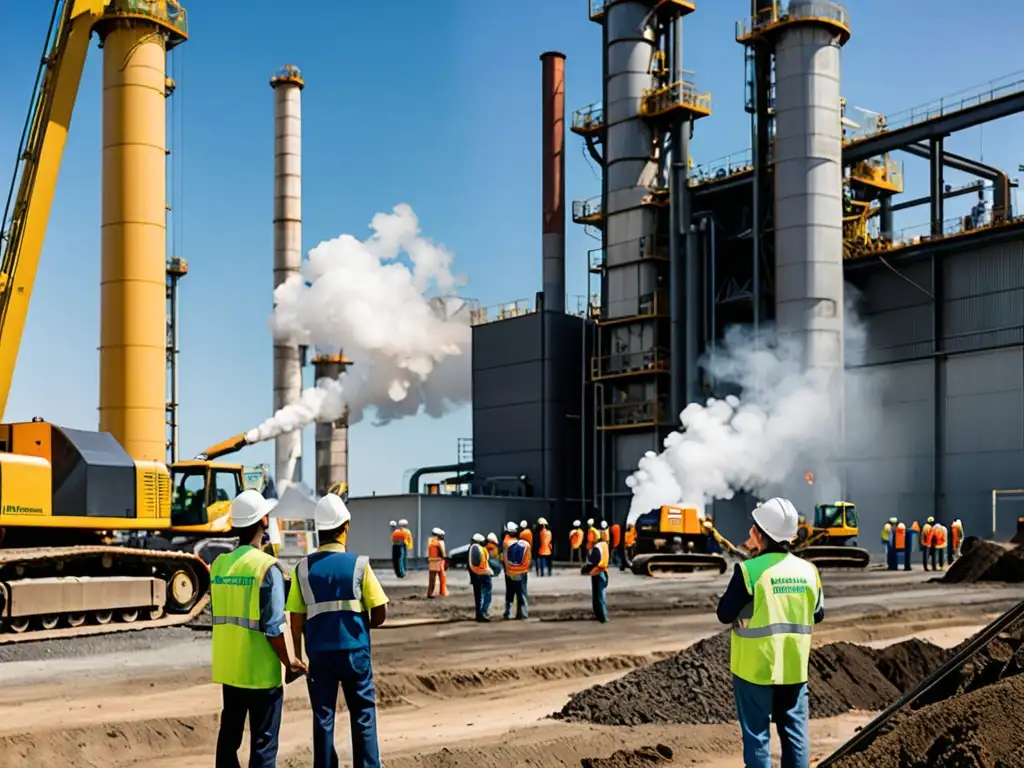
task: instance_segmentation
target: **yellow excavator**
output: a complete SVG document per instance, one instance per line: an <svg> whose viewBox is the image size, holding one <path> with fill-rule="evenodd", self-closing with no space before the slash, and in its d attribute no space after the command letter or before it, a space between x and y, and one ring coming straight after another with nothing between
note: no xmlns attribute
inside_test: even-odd
<svg viewBox="0 0 1024 768"><path fill-rule="evenodd" d="M859 523L855 504L840 500L830 504L820 504L815 507L813 522L804 520L800 523L797 536L793 542L793 552L821 568L866 568L870 563L870 552L858 547Z"/></svg>
<svg viewBox="0 0 1024 768"><path fill-rule="evenodd" d="M723 574L728 568L726 557L714 550L713 541L725 550L732 550L732 545L718 535L713 526L708 526L696 507L666 505L640 516L636 521L635 554L631 562L631 571L638 575L653 576L664 573L687 573L706 568L716 569Z"/></svg>

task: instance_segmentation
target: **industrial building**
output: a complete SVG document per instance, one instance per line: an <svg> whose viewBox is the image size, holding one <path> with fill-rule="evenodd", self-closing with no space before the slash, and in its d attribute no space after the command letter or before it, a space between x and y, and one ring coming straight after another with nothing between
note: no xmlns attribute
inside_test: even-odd
<svg viewBox="0 0 1024 768"><path fill-rule="evenodd" d="M990 534L992 489L1024 487L1024 222L1011 208L1011 181L1004 171L943 150L946 136L1024 111L1024 83L1008 83L899 118L878 116L863 128L846 117L841 88L841 49L856 31L847 10L833 2L751 3L750 16L737 25L736 39L747 62L747 104L755 139L748 162L707 169L690 157L690 138L713 120L711 97L683 77L684 24L700 15L689 0L590 0L590 19L603 27L602 101L574 112L570 127L603 170L601 196L572 203L572 221L600 233L603 245L591 254L591 301L583 317L564 312L563 56L546 53L543 59L544 137L543 289L534 312L514 310L480 320L473 339L473 491L546 499L556 530L595 508L607 519L623 520L632 495L625 482L646 450L660 451L685 404L721 393L701 366L701 359L731 325L772 325L802 341L807 366L826 370L844 367L844 286L855 288L867 333L866 349L847 365L846 381L873 381L882 410L875 434L846 448L841 493L858 504L865 545L886 518L962 520L969 533ZM900 152L930 160L929 196L904 200ZM894 234L893 212L917 206L928 209L931 229L912 239ZM716 523L726 535L737 535L745 517L727 512L750 504L741 498L715 505ZM982 200L969 216L947 221L945 200L981 190ZM978 183L954 189L944 180L947 168L977 176ZM854 401L849 401L846 423L857 423ZM1009 518L998 525L1002 536L1014 530Z"/></svg>

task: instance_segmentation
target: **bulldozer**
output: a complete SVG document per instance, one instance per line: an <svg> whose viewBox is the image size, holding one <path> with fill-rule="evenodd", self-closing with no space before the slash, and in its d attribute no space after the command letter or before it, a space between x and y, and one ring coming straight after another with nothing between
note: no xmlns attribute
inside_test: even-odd
<svg viewBox="0 0 1024 768"><path fill-rule="evenodd" d="M870 555L868 551L857 546L857 538L859 534L859 523L856 507L852 502L838 500L833 503L815 505L813 522L802 520L793 543L792 552L822 568L867 568L870 562Z"/></svg>
<svg viewBox="0 0 1024 768"><path fill-rule="evenodd" d="M716 569L723 574L728 566L725 556L714 551L712 540L730 550L732 546L719 536L712 526L706 524L696 506L667 506L653 510L639 517L636 522L636 553L631 564L633 574L653 576L662 573L689 573L702 568Z"/></svg>

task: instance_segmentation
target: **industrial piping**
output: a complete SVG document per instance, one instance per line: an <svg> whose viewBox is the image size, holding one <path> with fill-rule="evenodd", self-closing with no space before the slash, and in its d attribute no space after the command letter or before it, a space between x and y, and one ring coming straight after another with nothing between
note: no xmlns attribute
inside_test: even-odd
<svg viewBox="0 0 1024 768"><path fill-rule="evenodd" d="M274 206L273 217L274 239L274 290L290 278L301 276L302 243L301 198L301 94L304 84L299 68L287 65L269 80L274 93ZM294 340L276 339L274 346L274 412L300 399L302 390L303 351ZM282 491L287 483L301 482L302 430L297 430L275 437L275 482Z"/></svg>
<svg viewBox="0 0 1024 768"><path fill-rule="evenodd" d="M565 153L565 128L564 53L551 51L541 54L542 70L542 170L543 180L542 263L543 309L560 313L565 311Z"/></svg>
<svg viewBox="0 0 1024 768"><path fill-rule="evenodd" d="M341 417L333 422L318 422L315 428L315 491L318 496L326 495L333 486L341 484L346 490L348 486L348 465L349 437L348 420L349 414L347 406ZM323 354L313 357L314 376L317 381L324 378L337 380L352 362L340 353L335 355Z"/></svg>

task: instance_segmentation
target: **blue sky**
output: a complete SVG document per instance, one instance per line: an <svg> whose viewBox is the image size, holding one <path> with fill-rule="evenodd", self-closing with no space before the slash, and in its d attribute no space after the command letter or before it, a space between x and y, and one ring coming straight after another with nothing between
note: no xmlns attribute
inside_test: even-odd
<svg viewBox="0 0 1024 768"><path fill-rule="evenodd" d="M424 232L455 251L457 267L471 278L465 293L485 306L534 296L540 282L540 52L552 49L566 52L566 99L569 112L600 99L600 27L588 20L586 0L522 0L494 3L465 0L316 3L285 14L279 1L250 0L232 12L233 4L194 0L189 9L191 39L173 54L178 91L171 100L176 126L172 144L182 181L174 193L176 250L191 263L181 291L181 447L183 457L260 422L271 408L271 342L266 324L271 304L272 96L267 79L284 63L296 63L304 73L304 247L347 233L364 237L372 215L405 201L418 213ZM101 52L94 46L81 88L6 418L19 421L38 414L60 425L95 429L98 387ZM843 88L850 104L892 114L1024 68L1019 36L1024 14L1014 0L988 0L985 15L967 14L955 0L862 0L850 4L854 35L843 54ZM696 162L706 162L748 147L749 122L744 110L743 50L734 40L734 24L750 5L744 0L704 0L686 23L685 64L700 89L713 92L714 115L698 124L692 148ZM420 417L378 428L360 424L351 435L351 485L354 494L399 492L406 469L455 460L457 438L471 435L470 411L465 409L438 421ZM51 4L36 0L5 10L5 44L0 49L0 156L12 165ZM1015 171L1024 158L1020 117L949 139L946 148ZM599 194L599 178L576 137L568 135L567 197L571 200ZM567 283L570 294L586 294L586 253L597 244L569 221ZM927 190L927 161L906 157L907 191L915 196ZM273 461L269 443L238 454L248 464ZM928 211L918 208L897 221L897 227L925 222ZM312 480L312 428L305 441L306 476ZM950 184L968 181L951 173Z"/></svg>

